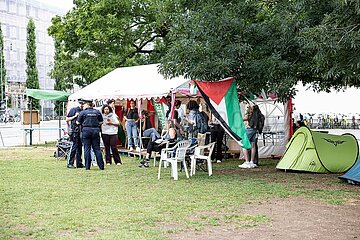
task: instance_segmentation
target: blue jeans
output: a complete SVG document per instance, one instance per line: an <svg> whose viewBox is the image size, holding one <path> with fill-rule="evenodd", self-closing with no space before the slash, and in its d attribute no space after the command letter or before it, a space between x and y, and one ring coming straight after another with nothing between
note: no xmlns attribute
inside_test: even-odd
<svg viewBox="0 0 360 240"><path fill-rule="evenodd" d="M252 128L246 128L246 132L249 140L252 144L256 142L257 134L257 130L256 130Z"/></svg>
<svg viewBox="0 0 360 240"><path fill-rule="evenodd" d="M130 147L134 147L133 139L134 137L135 146L139 146L138 139L138 135L136 123L135 121L126 121L126 129L128 140L128 146Z"/></svg>
<svg viewBox="0 0 360 240"><path fill-rule="evenodd" d="M146 129L143 133L143 137L150 137L151 139L151 141L155 141L155 140L160 138L160 134L157 132L155 128L148 128L150 129Z"/></svg>

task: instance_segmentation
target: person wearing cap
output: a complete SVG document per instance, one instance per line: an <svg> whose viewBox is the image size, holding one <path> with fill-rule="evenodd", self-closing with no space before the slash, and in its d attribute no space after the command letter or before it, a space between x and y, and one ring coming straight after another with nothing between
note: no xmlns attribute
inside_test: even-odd
<svg viewBox="0 0 360 240"><path fill-rule="evenodd" d="M100 147L100 128L103 121L103 117L99 110L93 108L92 100L84 100L84 110L80 114L77 119L76 123L82 126L82 141L84 145L84 150L85 164L86 170L90 170L91 162L91 148L93 149L96 158L97 164L100 170L104 170L104 163Z"/></svg>
<svg viewBox="0 0 360 240"><path fill-rule="evenodd" d="M76 159L76 167L79 168L85 167L84 166L82 162L82 144L80 134L80 126L76 124L76 122L77 118L82 110L84 104L83 99L78 99L79 106L71 108L69 112L66 117L66 121L68 124L68 133L70 138L71 144L70 153L68 156L67 167L72 169L75 168L74 163L75 157Z"/></svg>

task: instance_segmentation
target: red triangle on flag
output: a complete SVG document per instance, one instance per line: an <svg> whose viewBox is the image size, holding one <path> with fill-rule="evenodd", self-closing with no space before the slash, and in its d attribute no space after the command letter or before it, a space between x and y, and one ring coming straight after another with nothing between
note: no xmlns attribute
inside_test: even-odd
<svg viewBox="0 0 360 240"><path fill-rule="evenodd" d="M223 80L215 82L204 82L196 81L196 83L201 90L213 101L217 104L219 104L226 94L228 90L231 85L234 78L233 77Z"/></svg>

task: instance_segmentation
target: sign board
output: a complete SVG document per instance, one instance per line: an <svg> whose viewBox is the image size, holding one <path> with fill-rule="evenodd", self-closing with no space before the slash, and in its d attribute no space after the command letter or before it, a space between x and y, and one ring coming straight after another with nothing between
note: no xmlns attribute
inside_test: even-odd
<svg viewBox="0 0 360 240"><path fill-rule="evenodd" d="M29 125L30 123L30 110L24 110L22 111L21 112L21 123L24 125ZM40 124L40 114L39 110L32 110L32 124Z"/></svg>

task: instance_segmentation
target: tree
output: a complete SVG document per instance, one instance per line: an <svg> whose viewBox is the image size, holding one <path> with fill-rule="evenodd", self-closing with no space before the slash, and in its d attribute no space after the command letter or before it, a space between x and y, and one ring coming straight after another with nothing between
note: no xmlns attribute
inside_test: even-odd
<svg viewBox="0 0 360 240"><path fill-rule="evenodd" d="M315 16L316 13L322 12L322 17L318 20L318 24L305 28L301 30L298 39L304 52L308 53L308 58L306 64L307 74L303 77L304 83L312 83L316 89L328 91L332 88L339 89L349 86L360 87L360 82L359 78L360 72L360 5L358 0L333 0L331 1L319 1L316 9L314 4L310 9L308 3L312 1L302 1L309 15ZM309 74L317 77L317 79L307 77Z"/></svg>
<svg viewBox="0 0 360 240"><path fill-rule="evenodd" d="M161 71L168 76L183 75L193 79L216 81L225 77L234 76L240 89L246 93L264 91L276 93L283 101L295 94L294 86L300 81L311 84L318 90L330 90L331 86L337 89L348 86L360 86L360 81L356 79L359 74L359 8L358 0L281 0L277 1L267 0L199 0L195 1L155 0L77 0L75 9L62 18L58 17L53 19L53 24L49 29L49 34L63 44L63 54L59 60L61 72L66 73L66 83L73 82L73 76L79 76L76 82L83 86L98 78L116 67L161 62Z"/></svg>
<svg viewBox="0 0 360 240"><path fill-rule="evenodd" d="M68 74L64 78L68 83L73 81L74 75L76 83L83 86L92 82L117 67L154 63L158 62L160 58L166 43L165 37L168 33L171 19L168 15L177 8L172 1L155 0L87 0L85 1L75 1L75 8L63 17L57 17L52 19L52 25L48 30L49 34L55 39L63 44L63 54L60 59L59 69Z"/></svg>
<svg viewBox="0 0 360 240"><path fill-rule="evenodd" d="M26 72L27 76L26 83L26 87L32 89L39 89L38 70L37 71L36 60L36 44L35 27L34 20L30 19L27 26L27 46L26 59L27 67ZM33 109L35 109L39 110L40 108L39 100L33 99L32 102Z"/></svg>
<svg viewBox="0 0 360 240"><path fill-rule="evenodd" d="M330 1L312 0L278 1L244 1L197 1L196 6L189 10L186 14L178 15L169 37L171 43L167 52L162 59L162 71L171 76L184 75L194 79L215 81L225 77L232 76L236 77L239 88L246 92L257 92L261 89L270 92L275 92L283 101L295 94L294 87L299 81L312 84L316 89L328 91L333 87L337 89L348 86L360 86L357 77L360 69L359 52L359 6L358 1L353 0L347 1L334 0Z"/></svg>
<svg viewBox="0 0 360 240"><path fill-rule="evenodd" d="M0 70L1 88L1 92L0 94L2 94L0 98L1 98L1 100L5 99L5 91L6 73L4 57L4 42L1 25L0 23L0 58L0 64L1 72Z"/></svg>
<svg viewBox="0 0 360 240"><path fill-rule="evenodd" d="M292 87L296 82L295 69L292 64L296 56L297 46L293 39L294 30L285 31L278 26L279 21L275 16L275 5L280 6L269 1L212 1L197 1L197 5L187 11L186 14L178 15L173 28L169 37L171 44L162 60L162 71L170 76L184 75L192 79L215 81L231 76L235 77L239 88L245 93L258 92L262 89L277 93L281 98L285 99L294 94Z"/></svg>
<svg viewBox="0 0 360 240"><path fill-rule="evenodd" d="M64 77L64 73L59 65L61 64L61 61L60 61L62 53L62 47L60 42L56 40L55 41L55 48L54 63L53 68L50 73L49 76L55 80L54 89L54 90L63 91L72 87L68 85L65 81L66 77ZM63 102L59 101L55 101L55 109L54 107L55 112L61 115L64 115Z"/></svg>

